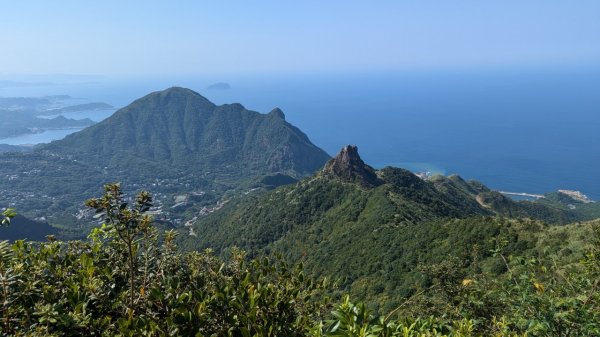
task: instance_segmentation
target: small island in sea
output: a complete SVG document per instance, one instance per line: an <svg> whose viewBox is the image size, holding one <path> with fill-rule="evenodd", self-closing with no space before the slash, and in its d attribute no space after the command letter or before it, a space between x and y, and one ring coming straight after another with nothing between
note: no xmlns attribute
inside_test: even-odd
<svg viewBox="0 0 600 337"><path fill-rule="evenodd" d="M229 83L223 82L218 82L211 85L206 88L208 90L227 90L231 89L231 87Z"/></svg>

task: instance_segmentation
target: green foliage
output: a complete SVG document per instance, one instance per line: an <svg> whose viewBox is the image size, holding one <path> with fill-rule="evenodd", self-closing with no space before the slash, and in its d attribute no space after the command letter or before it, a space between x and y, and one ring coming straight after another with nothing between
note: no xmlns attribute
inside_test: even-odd
<svg viewBox="0 0 600 337"><path fill-rule="evenodd" d="M136 260L138 245L136 244L140 235L144 234L148 235L150 230L151 217L143 214L149 210L151 205L152 200L149 192L142 192L136 197L135 204L132 208L128 208L128 204L124 202L120 184L115 183L105 185L104 189L105 193L102 198L95 198L86 201L86 205L96 210L96 213L104 214L106 226L109 230L113 229L116 233L122 244L126 246L127 259L129 265L130 293L129 308L133 310L135 298L135 283L137 267ZM150 239L146 237L146 242ZM148 262L146 259L146 268Z"/></svg>
<svg viewBox="0 0 600 337"><path fill-rule="evenodd" d="M562 228L547 227L533 220L514 220L486 217L449 220L437 226L406 226L396 232L410 233L415 245L399 256L408 256L410 260L399 260L413 267L404 272L419 276L421 282L413 293L397 301L379 317L366 303L353 304L348 295L327 314L332 304L326 295L333 290L326 280L317 282L305 273L303 264L291 265L280 259L258 258L250 259L241 250L233 249L226 261L209 251L180 253L175 245L177 233L171 230L160 235L146 214L152 200L148 192L139 193L130 207L119 184L107 184L102 197L88 200L87 204L104 217L104 224L91 232L87 240L64 242L49 238L48 242L40 243L0 241L0 328L5 335L28 336L331 336L341 337L434 336L598 336L600 332L600 223L577 225ZM545 250L560 240L578 242L580 249L564 255L560 250ZM349 290L355 293L358 285L382 280L382 273L373 272L355 280ZM344 276L342 269L356 270L359 265L339 259L346 265L332 273L332 277ZM363 212L348 214L351 218L360 219L374 204L366 200L360 208ZM368 301L390 299L388 290L383 298L380 292L362 294ZM505 266L498 275L487 265L490 261ZM14 217L13 210L3 212L4 219ZM382 264L376 268L384 267L387 263L384 251ZM358 259L359 263L372 264L372 261ZM325 260L315 260L330 268Z"/></svg>
<svg viewBox="0 0 600 337"><path fill-rule="evenodd" d="M563 193L557 192L550 193L546 193L544 198L539 200L539 204L540 203L557 207L561 207L564 209L568 209L577 214L584 219L593 219L600 218L600 202L595 202L585 203L575 199Z"/></svg>
<svg viewBox="0 0 600 337"><path fill-rule="evenodd" d="M509 272L499 277L483 273L467 278L455 262L449 261L425 267L434 280L432 285L402 303L385 317L372 315L364 304L352 304L347 295L332 313L333 318L318 324L311 331L312 336L362 337L409 336L598 336L600 332L600 297L598 290L600 283L600 224L596 224L593 230L593 243L579 263L564 266L551 259L539 259L522 256L509 258L506 262ZM504 255L506 246L505 240L498 240L494 253Z"/></svg>
<svg viewBox="0 0 600 337"><path fill-rule="evenodd" d="M318 299L324 284L314 282L304 276L301 266L291 267L282 262L274 262L267 259L247 260L242 252L234 250L230 259L226 263L208 252L179 254L174 244L175 232L168 232L160 236L144 214L150 200L149 194L141 193L130 209L125 203L118 184L106 185L104 197L90 200L88 204L103 213L107 223L93 230L88 239L84 241L33 243L18 241L11 246L7 241L0 242L0 296L3 301L1 327L6 335L65 336L287 336L303 336L305 331L323 311L323 305Z"/></svg>
<svg viewBox="0 0 600 337"><path fill-rule="evenodd" d="M4 226L8 226L9 225L12 218L16 216L16 212L12 209L8 208L1 213L2 217L0 220L0 224Z"/></svg>
<svg viewBox="0 0 600 337"><path fill-rule="evenodd" d="M533 336L596 336L600 331L600 299L597 290L600 275L599 262L596 258L600 248L600 240L596 239L594 244L587 250L582 260L575 263L565 263L554 256L546 254L536 258L528 254L516 255L507 255L507 242L499 238L493 251L494 255L500 256L506 265L507 273L500 275L494 275L483 273L460 274L459 269L446 265L444 269L433 265L434 272L430 274L434 280L432 286L424 290L410 299L410 306L405 306L396 312L402 317L420 317L424 311L451 322L467 318L473 321L473 330L479 334L486 335L492 331L497 331L497 322L502 322L504 336L508 332ZM596 238L600 238L600 228L597 224L594 231Z"/></svg>
<svg viewBox="0 0 600 337"><path fill-rule="evenodd" d="M332 313L333 319L329 320L324 324L320 322L311 332L311 336L352 337L390 337L394 336L403 337L442 336L450 336L461 337L474 336L473 330L475 325L472 320L464 319L453 322L448 322L430 317L411 319L390 320L389 317L379 317L373 316L363 304L354 304L350 302L349 297L346 296L341 304L336 307Z"/></svg>
<svg viewBox="0 0 600 337"><path fill-rule="evenodd" d="M371 308L384 312L391 310L409 296L430 284L432 280L420 267L439 263L451 256L459 261L457 267L464 273L474 268L497 275L505 272L506 265L501 258L490 253L495 244L489 241L499 236L507 241L506 252L517 255L534 252L539 235L549 227L538 221L500 217L490 209L480 205L476 196L489 190L483 185L462 180L459 176L436 177L430 181L424 181L404 169L384 168L377 173L383 184L372 188L365 188L358 184L345 182L332 175L318 174L292 185L282 187L266 194L234 200L223 209L199 220L195 225L194 232L203 234L196 237L184 236L180 238L180 246L187 250L211 248L220 254L235 246L244 249L252 256L280 252L292 263L303 261L311 274L334 276L340 280L344 290L358 300L367 301ZM522 207L508 199L514 209Z"/></svg>
<svg viewBox="0 0 600 337"><path fill-rule="evenodd" d="M282 187L265 194L231 201L223 210L199 219L193 231L202 235L181 237L180 245L186 249L214 248L219 255L235 246L248 251L251 256L280 252L291 263L304 262L310 274L334 276L339 279L344 291L381 313L391 310L408 297L430 286L441 272L453 270L456 277L473 272L500 275L510 270L506 261L510 255L539 254L538 241L542 233L550 232L549 227L540 220L561 224L581 217L569 210L550 204L514 201L474 181L466 181L458 176L436 176L424 181L407 170L389 167L376 171L361 160L355 147L347 146L319 172L295 184ZM575 246L559 254L566 255L580 249ZM501 242L502 254L492 253ZM446 300L456 294L448 292L442 300ZM445 281L457 284L456 279Z"/></svg>

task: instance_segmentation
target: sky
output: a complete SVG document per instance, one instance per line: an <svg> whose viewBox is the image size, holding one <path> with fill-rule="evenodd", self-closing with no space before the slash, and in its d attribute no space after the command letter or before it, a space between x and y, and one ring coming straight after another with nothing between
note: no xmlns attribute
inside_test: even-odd
<svg viewBox="0 0 600 337"><path fill-rule="evenodd" d="M545 66L600 65L600 0L513 0L491 1L472 0L356 1L286 1L280 0L220 1L136 1L24 0L20 1L3 1L0 13L0 74L86 74L109 75L258 74L282 73L363 72L414 69L444 69L516 66L520 67Z"/></svg>

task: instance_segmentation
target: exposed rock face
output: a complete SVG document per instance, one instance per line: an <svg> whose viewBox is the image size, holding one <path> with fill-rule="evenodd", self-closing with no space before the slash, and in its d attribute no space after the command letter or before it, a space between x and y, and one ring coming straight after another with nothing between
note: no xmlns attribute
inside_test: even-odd
<svg viewBox="0 0 600 337"><path fill-rule="evenodd" d="M367 188L374 187L382 183L377 176L375 169L363 162L358 153L357 147L353 145L346 145L337 156L328 161L322 170L324 174L337 176L344 181L349 182L358 183L362 186Z"/></svg>

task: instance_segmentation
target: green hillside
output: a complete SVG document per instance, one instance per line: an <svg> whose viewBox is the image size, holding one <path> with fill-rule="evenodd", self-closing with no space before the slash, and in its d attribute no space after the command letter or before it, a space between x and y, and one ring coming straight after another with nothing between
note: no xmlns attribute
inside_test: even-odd
<svg viewBox="0 0 600 337"><path fill-rule="evenodd" d="M277 108L267 114L246 110L241 104L229 104L217 106L194 91L182 88L172 88L150 94L137 100L97 125L40 148L41 151L75 156L96 163L107 163L111 166L125 168L130 165L129 159L134 158L142 164L146 162L158 162L184 169L193 169L200 172L220 172L243 176L249 176L274 172L283 172L298 176L311 173L320 168L329 157L324 151L313 145L304 133L285 121L284 113Z"/></svg>
<svg viewBox="0 0 600 337"><path fill-rule="evenodd" d="M282 187L263 195L250 196L233 200L222 210L200 219L193 227L194 236L182 236L182 246L191 249L211 248L221 253L235 246L248 251L252 256L279 252L292 262L304 261L307 270L316 275L336 275L342 279L342 286L356 297L389 309L427 283L428 279L419 270L419 266L442 262L451 257L462 261L461 268L468 270L474 260L480 261L484 271L501 275L505 270L502 262L491 254L497 238L502 237L509 241L507 248L511 254L523 255L536 247L539 232L550 228L540 220L561 225L577 217L574 213L549 205L527 202L516 202L502 196L477 182L464 180L457 176L444 177L438 176L426 181L403 169L387 167L376 171L361 160L355 147L347 146L318 173L295 184Z"/></svg>
<svg viewBox="0 0 600 337"><path fill-rule="evenodd" d="M232 249L225 260L215 256L209 251L177 252L175 231L159 232L148 213L153 201L150 193L142 192L132 199L123 194L119 184L108 184L102 197L87 200L86 205L95 211L103 224L93 230L86 240L64 242L50 238L49 242L0 241L0 299L6 304L0 310L0 329L5 336L260 336L401 337L451 336L458 337L491 336L598 336L600 299L597 291L600 268L600 223L589 223L548 227L534 220L513 220L484 217L449 220L437 226L422 225L402 228L411 240L395 246L392 238L361 247L349 246L346 233L336 233L340 243L337 247L348 257L340 267L326 262L341 257L331 250L323 260L319 278L312 277L300 264L291 265L283 261L266 257L249 258L240 250ZM395 293L379 282L389 282L398 261L389 261L390 252L408 256L419 261L418 267L396 276L413 278L420 288L389 307ZM353 303L347 295L362 296L355 285L339 287L322 276L349 278L347 271L369 270L361 278L364 289L372 289L366 283L376 282L376 291L362 294L369 303L382 302L384 313L376 314L362 303ZM0 215L2 224L16 225L18 221L10 209ZM378 247L392 248L382 257L375 256ZM371 241L377 236L364 233Z"/></svg>

